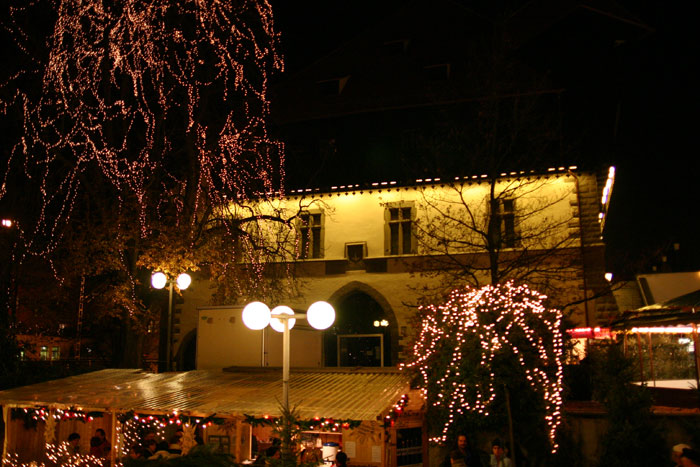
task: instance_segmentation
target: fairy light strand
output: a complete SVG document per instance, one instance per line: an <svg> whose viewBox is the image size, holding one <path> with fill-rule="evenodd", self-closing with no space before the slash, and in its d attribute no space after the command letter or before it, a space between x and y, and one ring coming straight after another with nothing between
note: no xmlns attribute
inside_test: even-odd
<svg viewBox="0 0 700 467"><path fill-rule="evenodd" d="M281 182L283 178L281 144L269 137L265 121L269 113L268 75L284 67L276 48L279 36L274 27L271 5L265 0L234 2L183 0L128 0L114 4L93 0L62 0L54 3L26 2L10 7L7 27L18 51L29 65L0 83L0 112L14 119L19 108L23 127L4 168L0 173L0 198L5 196L16 171L35 183L41 200L36 217L17 227L31 255L47 256L61 243L63 227L68 224L87 183L99 183L84 177L97 173L115 191L120 207L133 202L138 206L137 221L142 236L148 235L151 223L171 211L177 212L177 223L193 221L205 202L213 205L282 191ZM39 8L54 8L55 21L45 43L49 54L43 61L32 54L25 22ZM28 88L26 83L40 83L40 92ZM186 162L181 154L189 152L193 163ZM186 206L185 198L194 205Z"/></svg>
<svg viewBox="0 0 700 467"><path fill-rule="evenodd" d="M469 413L489 417L489 408L496 397L496 376L491 367L497 355L507 352L514 356L520 366L530 387L544 399L545 417L553 453L557 450L556 433L561 421L563 378L563 339L560 329L562 317L561 311L544 308L543 301L547 298L523 285L517 286L510 282L495 286L488 285L478 289L467 287L453 291L444 304L421 307L422 319L419 334L413 348L413 360L400 367L416 371L420 375L422 395L435 407L447 409L447 417L438 436L432 437L431 441L442 443L446 441L451 427L458 415ZM461 374L466 343L477 341L479 370L486 380L484 385L467 386ZM439 366L437 362L444 351L451 351L451 357L444 369L444 374L438 375L436 381L431 382L431 375ZM429 393L429 387L436 388L434 393Z"/></svg>

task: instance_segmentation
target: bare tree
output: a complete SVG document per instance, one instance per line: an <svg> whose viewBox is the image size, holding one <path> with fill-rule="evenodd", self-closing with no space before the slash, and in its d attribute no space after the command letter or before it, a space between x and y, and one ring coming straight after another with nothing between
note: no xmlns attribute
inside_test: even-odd
<svg viewBox="0 0 700 467"><path fill-rule="evenodd" d="M531 284L534 288L551 295L579 272L581 267L576 248L578 241L569 227L574 218L574 211L569 204L575 197L575 184L566 182L567 177L546 173L549 167L560 165L566 151L562 137L560 101L562 90L552 88L548 82L518 60L515 51L510 49L503 27L495 26L492 34L470 50L470 72L464 80L460 102L436 109L432 131L424 132L410 143L413 151L422 154L426 173L439 174L439 182L433 180L436 186L423 188L418 203L419 216L415 228L419 253L428 256L415 272L430 277L441 276L438 294L466 283L478 287L487 283L496 284L511 280Z"/></svg>
<svg viewBox="0 0 700 467"><path fill-rule="evenodd" d="M282 268L266 267L290 256L296 247L291 236L294 215L272 207L284 193L283 148L267 131L269 76L283 68L271 8L265 0L209 3L189 0L107 1L39 0L35 2L12 1L3 6L2 24L5 49L16 58L0 72L0 110L6 131L0 183L0 203L23 198L30 208L9 213L16 223L18 264L31 255L49 264L59 286L83 305L118 317L130 331L140 335L156 317L148 292L148 273L155 269L171 273L204 268L218 284L227 284L226 295L261 297L290 290L291 274ZM250 235L255 228L270 229L270 222L275 225L275 237ZM233 205L241 216L230 216L222 210Z"/></svg>
<svg viewBox="0 0 700 467"><path fill-rule="evenodd" d="M418 208L422 214L416 223L416 234L419 250L427 258L421 266L423 275L439 275L442 279L440 287L452 287L466 283L478 287L488 283L497 284L509 280L528 284L550 294L579 271L577 239L571 236L569 225L574 218L569 202L573 198L572 185L565 177L527 176L517 174L508 179L495 178L485 182L451 181L438 188L423 188Z"/></svg>

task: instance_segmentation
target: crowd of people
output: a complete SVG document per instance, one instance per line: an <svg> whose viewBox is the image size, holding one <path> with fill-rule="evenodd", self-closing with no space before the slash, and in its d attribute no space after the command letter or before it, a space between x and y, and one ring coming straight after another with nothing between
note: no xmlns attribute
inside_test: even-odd
<svg viewBox="0 0 700 467"><path fill-rule="evenodd" d="M482 460L477 452L472 450L466 435L461 434L457 437L455 449L451 450L440 466L442 467L482 467ZM678 444L672 447L671 456L671 462L670 467L700 467L700 450L696 450L687 444ZM513 467L508 446L501 443L500 439L496 438L491 444L492 449L490 454L488 467Z"/></svg>
<svg viewBox="0 0 700 467"><path fill-rule="evenodd" d="M158 440L155 432L151 431L146 432L141 442L131 445L127 456L131 459L147 459L151 460L160 459L165 459L182 455L182 445L183 431L179 428L168 442L164 439ZM203 439L199 436L195 436L196 446L190 452L197 449L195 448L204 444Z"/></svg>

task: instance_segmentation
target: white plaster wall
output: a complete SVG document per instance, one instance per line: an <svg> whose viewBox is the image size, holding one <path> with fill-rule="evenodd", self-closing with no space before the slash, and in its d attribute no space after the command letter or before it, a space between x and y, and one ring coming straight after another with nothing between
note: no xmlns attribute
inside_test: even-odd
<svg viewBox="0 0 700 467"><path fill-rule="evenodd" d="M312 209L323 209L325 214L324 225L324 260L343 260L345 244L351 242L367 242L367 258L384 257L385 227L385 205L391 203L414 201L418 207L426 199L454 199L456 194L447 187L438 185L425 185L416 187L403 188L388 186L353 192L321 193L293 196L276 202L274 206L262 206L260 211L269 213L276 209L287 214L297 212L300 205L311 205ZM364 271L349 271L344 274L304 278L305 286L302 297L285 304L304 311L313 301L328 300L339 290L348 284L355 281L368 285L385 298L396 318L399 332L404 326L409 334L412 330L410 321L417 309L411 305L417 303L421 293L414 291L429 280L406 273L368 273ZM525 205L536 206L547 206L526 221L535 226L551 219L561 223L556 235L570 236L571 223L565 220L571 219L576 208L576 199L574 177L564 174L554 174L550 176L533 179L516 204L517 209L527 209ZM178 351L182 338L197 327L197 308L209 304L211 292L207 282L195 281L191 291L185 291L185 303L181 307L179 340L175 343L174 352ZM465 184L464 195L470 204L485 209L489 186L485 183L474 182ZM497 187L497 191L513 185L514 181L504 180ZM405 345L409 342L410 336L400 337L400 344ZM578 293L578 281L572 284L572 293ZM593 178L593 174L579 174L580 178Z"/></svg>

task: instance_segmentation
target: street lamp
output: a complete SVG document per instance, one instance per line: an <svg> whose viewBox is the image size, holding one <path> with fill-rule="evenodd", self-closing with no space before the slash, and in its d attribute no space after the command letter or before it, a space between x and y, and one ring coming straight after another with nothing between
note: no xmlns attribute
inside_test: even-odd
<svg viewBox="0 0 700 467"><path fill-rule="evenodd" d="M323 330L331 326L335 320L335 310L329 303L322 301L316 302L309 306L306 314L295 313L289 306L278 306L270 310L268 306L261 302L255 301L245 306L242 313L242 320L247 327L253 330L262 330L269 324L275 331L283 333L283 402L285 410L289 409L288 391L289 387L290 347L290 331L293 327L297 319L306 319L309 324L316 329Z"/></svg>
<svg viewBox="0 0 700 467"><path fill-rule="evenodd" d="M174 285L177 285L179 290L185 290L191 283L191 277L186 273L180 273L174 281L170 279L162 272L154 272L151 277L151 285L157 289L163 289L167 284L169 287L168 315L167 326L166 357L166 371L171 371L172 369L171 347L172 333L172 321L173 295Z"/></svg>

